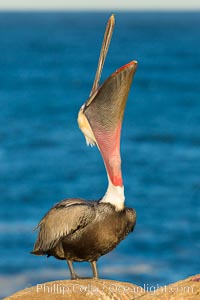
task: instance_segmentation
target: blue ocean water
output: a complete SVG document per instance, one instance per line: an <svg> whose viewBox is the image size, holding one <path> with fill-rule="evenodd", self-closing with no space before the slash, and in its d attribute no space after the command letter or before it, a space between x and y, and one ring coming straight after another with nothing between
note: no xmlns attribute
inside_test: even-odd
<svg viewBox="0 0 200 300"><path fill-rule="evenodd" d="M88 97L96 70L97 62L106 23L110 13L6 13L0 13L0 196L0 296L5 296L28 286L50 280L66 279L70 276L65 262L50 258L33 256L29 253L32 249L36 236L33 229L49 208L62 199L70 197L80 197L88 199L98 199L104 194L107 186L107 180L102 160L97 149L86 148L82 134L79 130L76 122L78 110ZM199 272L200 258L200 98L200 13L180 13L174 12L158 13L121 13L116 13L116 26L103 74L103 80L118 68L132 60L138 60L138 68L127 105L123 127L121 152L127 205L135 208L137 212L137 225L134 232L111 253L101 258L98 262L100 277L126 281L141 285L164 285ZM87 275L91 272L87 263L76 264L78 274Z"/></svg>

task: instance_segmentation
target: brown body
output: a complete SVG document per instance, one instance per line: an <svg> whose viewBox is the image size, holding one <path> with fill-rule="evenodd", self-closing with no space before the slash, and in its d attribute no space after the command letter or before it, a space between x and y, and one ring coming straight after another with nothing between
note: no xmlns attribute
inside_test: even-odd
<svg viewBox="0 0 200 300"><path fill-rule="evenodd" d="M49 211L39 224L40 230L34 249L32 253L38 255L43 255L54 256L58 259L77 261L96 261L101 256L109 252L117 246L122 239L124 239L129 232L133 231L136 220L136 214L134 210L126 207L124 210L117 212L111 204L107 203L102 203L98 201L86 201L79 199L68 199L60 202ZM62 229L66 229L66 231L59 235L60 228L55 228L55 222L57 222L57 215L62 208ZM64 223L71 227L70 233L67 233L67 226ZM74 219L70 224L72 214ZM53 236L51 232L53 229L55 233Z"/></svg>

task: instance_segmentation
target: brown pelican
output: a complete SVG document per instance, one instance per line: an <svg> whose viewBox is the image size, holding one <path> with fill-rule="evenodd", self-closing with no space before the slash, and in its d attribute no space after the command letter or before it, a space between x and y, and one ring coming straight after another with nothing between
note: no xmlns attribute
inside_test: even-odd
<svg viewBox="0 0 200 300"><path fill-rule="evenodd" d="M68 264L72 279L78 278L74 270L72 263L75 261L90 261L93 272L93 278L98 278L96 263L99 257L113 250L126 235L133 230L136 222L136 216L135 209L124 207L124 189L121 170L120 141L121 128L124 111L128 95L137 64L137 61L132 61L120 68L115 72L99 87L99 81L113 31L115 20L113 14L109 20L106 29L101 50L98 66L93 86L89 98L81 108L78 115L78 124L86 139L87 144L97 146L103 158L108 178L108 187L104 196L99 201L90 201L74 198L66 199L60 202L50 209L37 226L39 233L33 249L32 253L36 255L44 255L53 256L58 259L66 260Z"/></svg>

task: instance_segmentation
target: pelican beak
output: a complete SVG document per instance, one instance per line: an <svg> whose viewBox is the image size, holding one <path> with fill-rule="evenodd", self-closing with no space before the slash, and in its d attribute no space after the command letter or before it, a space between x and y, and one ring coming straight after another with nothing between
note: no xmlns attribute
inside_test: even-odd
<svg viewBox="0 0 200 300"><path fill-rule="evenodd" d="M78 115L78 124L85 137L88 145L97 145L103 158L109 179L115 186L123 186L121 171L120 142L121 130L125 107L127 100L133 77L137 67L137 61L131 61L131 62L123 66L114 73L95 91L81 108Z"/></svg>

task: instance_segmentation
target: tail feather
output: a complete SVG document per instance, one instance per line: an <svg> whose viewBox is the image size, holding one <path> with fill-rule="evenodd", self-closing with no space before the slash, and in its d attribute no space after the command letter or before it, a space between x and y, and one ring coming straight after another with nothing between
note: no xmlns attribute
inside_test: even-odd
<svg viewBox="0 0 200 300"><path fill-rule="evenodd" d="M47 253L43 253L45 252L39 249L35 249L37 250L34 249L33 251L30 252L30 254L39 255L37 256L44 255Z"/></svg>

